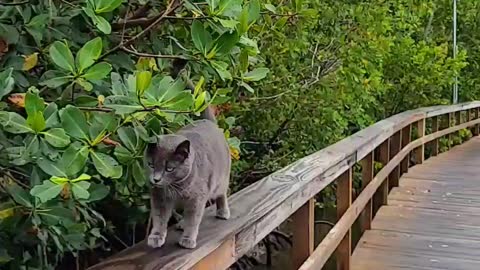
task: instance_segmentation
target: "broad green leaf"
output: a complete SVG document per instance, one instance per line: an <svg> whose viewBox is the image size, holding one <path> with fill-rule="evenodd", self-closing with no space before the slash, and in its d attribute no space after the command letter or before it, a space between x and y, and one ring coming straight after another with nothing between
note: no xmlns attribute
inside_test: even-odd
<svg viewBox="0 0 480 270"><path fill-rule="evenodd" d="M61 177L53 176L50 178L50 182L51 181L56 184L58 185L66 183L70 181L68 178L64 177Z"/></svg>
<svg viewBox="0 0 480 270"><path fill-rule="evenodd" d="M114 72L112 72L111 75L112 93L115 95L127 95L128 91L128 90L124 83L122 78L118 73Z"/></svg>
<svg viewBox="0 0 480 270"><path fill-rule="evenodd" d="M217 8L220 1L221 0L207 0L206 2L208 3L209 9L211 13L214 13L216 9Z"/></svg>
<svg viewBox="0 0 480 270"><path fill-rule="evenodd" d="M249 6L249 10L248 21L250 24L254 23L260 16L261 7L260 5L260 1L258 0L251 0L248 5Z"/></svg>
<svg viewBox="0 0 480 270"><path fill-rule="evenodd" d="M54 128L42 133L43 134L46 141L53 146L58 148L62 148L67 146L70 142L70 138L66 133L64 129L60 128Z"/></svg>
<svg viewBox="0 0 480 270"><path fill-rule="evenodd" d="M238 31L240 36L241 36L248 31L249 27L249 7L247 6L245 6L241 12L238 19L239 22L238 27Z"/></svg>
<svg viewBox="0 0 480 270"><path fill-rule="evenodd" d="M91 176L86 174L81 174L80 176L76 178L71 180L72 183L83 181L87 181L91 179Z"/></svg>
<svg viewBox="0 0 480 270"><path fill-rule="evenodd" d="M87 201L90 202L98 201L104 199L109 193L109 187L102 184L92 183L89 189L90 196L89 197Z"/></svg>
<svg viewBox="0 0 480 270"><path fill-rule="evenodd" d="M221 15L230 16L238 12L239 9L241 9L241 5L242 1L240 0L221 0L219 1L218 10L214 13Z"/></svg>
<svg viewBox="0 0 480 270"><path fill-rule="evenodd" d="M0 111L0 123L4 128L4 130L10 133L18 134L29 133L34 131L29 127L29 126L24 118L18 114L13 112Z"/></svg>
<svg viewBox="0 0 480 270"><path fill-rule="evenodd" d="M41 158L37 160L37 164L43 172L44 172L51 176L63 177L67 177L67 175L65 172L65 168L60 164L52 161L45 158Z"/></svg>
<svg viewBox="0 0 480 270"><path fill-rule="evenodd" d="M27 113L27 115L32 115L36 113L37 112L43 113L43 112L45 108L45 103L43 99L38 96L38 94L30 93L26 93L25 98L25 109Z"/></svg>
<svg viewBox="0 0 480 270"><path fill-rule="evenodd" d="M137 73L136 80L136 86L137 96L142 97L146 89L150 86L152 78L152 73L149 71L141 71Z"/></svg>
<svg viewBox="0 0 480 270"><path fill-rule="evenodd" d="M211 66L215 69L218 74L223 81L231 80L232 79L232 75L231 74L228 70L228 64L224 62L220 61L210 61Z"/></svg>
<svg viewBox="0 0 480 270"><path fill-rule="evenodd" d="M273 13L276 13L277 12L276 7L271 4L266 4L264 5L266 9Z"/></svg>
<svg viewBox="0 0 480 270"><path fill-rule="evenodd" d="M122 170L122 166L119 165L117 161L110 156L99 152L96 152L92 151L91 153L91 157L94 165L98 172L103 176L107 178L110 178L117 179L121 177L123 173Z"/></svg>
<svg viewBox="0 0 480 270"><path fill-rule="evenodd" d="M28 192L18 185L14 183L5 186L6 189L15 202L26 207L32 207L31 199L30 194L26 193Z"/></svg>
<svg viewBox="0 0 480 270"><path fill-rule="evenodd" d="M142 187L147 183L146 172L145 168L142 163L138 160L132 164L132 174L136 184L140 187Z"/></svg>
<svg viewBox="0 0 480 270"><path fill-rule="evenodd" d="M81 73L87 68L93 65L98 58L100 57L102 50L102 39L99 37L96 38L91 40L84 44L84 45L79 51L76 56L76 62L79 73Z"/></svg>
<svg viewBox="0 0 480 270"><path fill-rule="evenodd" d="M58 196L62 190L63 189L63 185L62 184L58 185L48 180L45 180L42 185L38 185L34 187L30 190L30 194L40 199L41 202L44 203Z"/></svg>
<svg viewBox="0 0 480 270"><path fill-rule="evenodd" d="M71 209L55 206L57 207L53 207L46 209L41 209L43 210L37 212L41 217L45 225L53 226L54 229L56 225L60 223L66 224L75 222L75 217L74 213Z"/></svg>
<svg viewBox="0 0 480 270"><path fill-rule="evenodd" d="M46 120L46 126L47 128L51 128L56 126L60 124L60 122L58 114L58 107L56 103L52 102L46 108L44 112L44 116Z"/></svg>
<svg viewBox="0 0 480 270"><path fill-rule="evenodd" d="M60 163L63 168L65 168L65 172L69 177L76 174L83 170L86 164L88 156L88 147L84 146L79 149L76 146L72 144L67 149L62 156Z"/></svg>
<svg viewBox="0 0 480 270"><path fill-rule="evenodd" d="M34 112L34 113L29 115L27 118L26 123L31 127L34 132L38 133L44 130L46 126L46 123L42 112Z"/></svg>
<svg viewBox="0 0 480 270"><path fill-rule="evenodd" d="M125 147L121 145L115 147L114 154L115 156L121 164L128 164L135 158L133 153Z"/></svg>
<svg viewBox="0 0 480 270"><path fill-rule="evenodd" d="M58 41L56 41L50 46L49 50L50 56L53 62L59 67L72 73L75 73L75 68L74 59L72 54L66 43Z"/></svg>
<svg viewBox="0 0 480 270"><path fill-rule="evenodd" d="M184 111L191 110L194 104L194 100L193 96L190 91L183 91L178 95L174 98L165 103L164 103L162 107L165 108L177 111Z"/></svg>
<svg viewBox="0 0 480 270"><path fill-rule="evenodd" d="M72 192L74 196L78 199L88 199L90 196L88 189L90 187L90 183L85 181L80 181L82 182L73 182L71 183L72 187Z"/></svg>
<svg viewBox="0 0 480 270"><path fill-rule="evenodd" d="M118 135L123 145L133 153L137 151L138 144L139 142L139 138L134 128L128 127L122 127L118 129Z"/></svg>
<svg viewBox="0 0 480 270"><path fill-rule="evenodd" d="M196 48L200 51L205 55L207 54L207 53L210 49L212 45L212 38L210 33L206 31L206 30L201 22L197 20L196 20L192 23L191 32L192 40Z"/></svg>
<svg viewBox="0 0 480 270"><path fill-rule="evenodd" d="M98 14L103 13L110 12L114 10L120 6L122 2L122 0L96 0L95 3L95 12Z"/></svg>
<svg viewBox="0 0 480 270"><path fill-rule="evenodd" d="M85 79L91 81L104 79L111 72L112 68L110 64L103 62L96 64L88 69L82 76Z"/></svg>
<svg viewBox="0 0 480 270"><path fill-rule="evenodd" d="M132 105L114 104L105 104L105 107L110 108L114 110L116 114L124 115L125 114L130 114L141 110L144 109L141 105Z"/></svg>
<svg viewBox="0 0 480 270"><path fill-rule="evenodd" d="M17 44L17 43L19 40L20 35L19 32L16 27L15 27L11 25L0 23L0 37L1 37L9 44Z"/></svg>
<svg viewBox="0 0 480 270"><path fill-rule="evenodd" d="M64 130L72 137L79 139L83 139L87 140L89 139L88 134L88 125L85 116L78 108L72 106L68 106L60 111L60 116Z"/></svg>
<svg viewBox="0 0 480 270"><path fill-rule="evenodd" d="M197 111L202 107L202 106L205 102L207 92L203 92L195 99L194 110Z"/></svg>
<svg viewBox="0 0 480 270"><path fill-rule="evenodd" d="M0 99L11 92L14 88L14 84L15 82L13 76L12 78L12 74L13 68L9 68L1 72L0 73Z"/></svg>
<svg viewBox="0 0 480 270"><path fill-rule="evenodd" d="M227 32L220 36L215 43L215 47L217 54L222 55L228 54L235 46L239 40L240 38L237 33L235 30L232 34Z"/></svg>
<svg viewBox="0 0 480 270"><path fill-rule="evenodd" d="M101 16L94 13L96 12L92 10L93 9L86 7L88 8L83 7L85 8L82 8L86 15L90 17L97 28L98 29L105 34L107 34L107 35L111 33L111 26L107 20Z"/></svg>
<svg viewBox="0 0 480 270"><path fill-rule="evenodd" d="M267 68L257 68L253 70L244 74L243 76L243 80L248 81L258 81L265 78L269 71L269 69Z"/></svg>
<svg viewBox="0 0 480 270"><path fill-rule="evenodd" d="M76 83L82 87L85 91L89 92L93 90L93 85L89 82L82 78L77 78L75 81Z"/></svg>
<svg viewBox="0 0 480 270"><path fill-rule="evenodd" d="M50 88L56 88L66 84L72 81L73 77L74 76L60 76L62 77L57 77L45 80L39 83L42 86L46 86Z"/></svg>

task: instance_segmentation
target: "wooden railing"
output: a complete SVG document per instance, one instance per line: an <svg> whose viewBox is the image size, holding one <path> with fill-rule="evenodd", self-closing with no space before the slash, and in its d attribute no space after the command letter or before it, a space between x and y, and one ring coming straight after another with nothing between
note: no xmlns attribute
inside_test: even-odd
<svg viewBox="0 0 480 270"><path fill-rule="evenodd" d="M332 255L336 257L337 269L349 270L352 251L351 229L355 221L360 218L361 232L368 230L378 208L387 203L387 196L390 189L397 186L401 175L409 170L411 158L417 164L421 164L425 157L425 147L428 147L432 156L439 155L439 140L462 129L471 128L473 135L479 135L480 117L480 101L455 105L430 107L404 112L381 121L339 142L294 163L253 184L230 197L232 217L227 221L221 221L214 218L214 208L207 209L204 219L201 225L197 248L193 250L182 249L177 247L178 232L170 229L166 245L156 250L148 248L143 242L134 246L91 268L92 270L105 269L125 270L129 269L196 269L207 270L226 269L242 256L279 225L291 217L293 228L292 269L321 269ZM332 183L336 183L337 210L338 222L314 250L314 196ZM352 203L352 176L353 166L360 162L362 169L362 190ZM375 160L384 166L375 175L374 166ZM426 135L426 125L431 132Z"/></svg>

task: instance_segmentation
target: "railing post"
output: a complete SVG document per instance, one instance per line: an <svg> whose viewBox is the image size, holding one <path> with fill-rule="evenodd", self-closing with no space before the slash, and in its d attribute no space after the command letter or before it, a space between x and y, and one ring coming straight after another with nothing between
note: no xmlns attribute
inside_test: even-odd
<svg viewBox="0 0 480 270"><path fill-rule="evenodd" d="M391 159L401 150L402 146L402 132L398 131L391 137L390 144L389 159ZM388 180L389 186L389 190L390 190L395 187L398 187L399 183L400 173L400 166L402 165L399 165L395 168L394 168L389 176Z"/></svg>
<svg viewBox="0 0 480 270"><path fill-rule="evenodd" d="M411 125L407 125L409 126L405 126L402 130L402 149L406 146L411 142ZM410 163L410 154L408 154L401 162L401 174L407 173Z"/></svg>
<svg viewBox="0 0 480 270"><path fill-rule="evenodd" d="M451 127L452 126L453 118L453 113L449 113L448 116L447 121L446 125L447 123L447 128ZM450 132L447 136L448 141L447 143L447 147L449 150L452 146L452 135Z"/></svg>
<svg viewBox="0 0 480 270"><path fill-rule="evenodd" d="M374 151L373 151L363 158L361 162L362 170L362 191L370 182L374 176ZM372 214L372 200L369 200L363 212L361 224L361 234L367 230L371 229L371 223L373 215Z"/></svg>
<svg viewBox="0 0 480 270"><path fill-rule="evenodd" d="M350 206L352 202L352 170L351 168L338 177L337 182L336 196L337 200L337 215L338 219L347 211ZM336 250L337 270L349 270L351 263L351 228L346 234L343 239L340 243Z"/></svg>
<svg viewBox="0 0 480 270"><path fill-rule="evenodd" d="M474 136L478 136L480 133L480 124L476 124L474 127L473 134ZM480 108L475 108L474 111L474 119L478 119L480 116L480 112L479 114Z"/></svg>
<svg viewBox="0 0 480 270"><path fill-rule="evenodd" d="M423 143L422 145L416 148L415 151L415 160L416 164L422 164L424 161L424 150L425 146ZM417 124L417 132L418 138L422 138L425 134L425 119L423 119L418 121L417 120L416 126Z"/></svg>
<svg viewBox="0 0 480 270"><path fill-rule="evenodd" d="M374 215L376 214L378 210L382 205L386 205L388 201L388 194L389 180L387 176L386 179L383 180L382 184L377 191L374 196L373 205L374 209L373 210ZM390 153L389 155L390 138L389 138L381 144L378 148L378 161L385 166L389 161Z"/></svg>
<svg viewBox="0 0 480 270"><path fill-rule="evenodd" d="M432 150L432 156L437 156L439 152L439 142L438 138L436 139L435 139L431 142ZM437 116L436 116L432 118L432 133L437 133L435 132L439 131L439 120Z"/></svg>
<svg viewBox="0 0 480 270"><path fill-rule="evenodd" d="M293 269L298 269L312 253L314 249L314 216L315 200L312 198L306 202L303 206L296 211L292 216L293 235L292 240L293 245L291 249L292 251L292 259Z"/></svg>

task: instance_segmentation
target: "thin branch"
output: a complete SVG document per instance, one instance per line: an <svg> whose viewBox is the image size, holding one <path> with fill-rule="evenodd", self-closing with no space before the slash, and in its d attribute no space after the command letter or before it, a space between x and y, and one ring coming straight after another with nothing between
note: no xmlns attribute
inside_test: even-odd
<svg viewBox="0 0 480 270"><path fill-rule="evenodd" d="M2 1L0 1L0 5L5 6L15 6L20 5L27 4L31 1L27 0L26 1L16 2L11 3L7 3Z"/></svg>
<svg viewBox="0 0 480 270"><path fill-rule="evenodd" d="M134 49L129 49L125 47L121 47L120 49L131 54L142 57L158 58L163 59L176 59L187 60L191 60L191 58L189 57L177 55L173 55L155 54L145 53L139 52Z"/></svg>
<svg viewBox="0 0 480 270"><path fill-rule="evenodd" d="M125 42L124 41L126 29L125 23L124 22L121 36L121 43ZM124 20L126 23L126 19L131 7L129 1L127 3L128 7L127 5L127 10L125 14L125 18Z"/></svg>
<svg viewBox="0 0 480 270"><path fill-rule="evenodd" d="M146 107L148 108L143 108L135 111L134 113L137 112L151 112L157 110L159 110L166 113L191 113L191 111L183 111L169 110L163 109L160 107ZM79 109L83 111L88 111L107 112L111 112L115 111L114 109L103 107L76 107Z"/></svg>
<svg viewBox="0 0 480 270"><path fill-rule="evenodd" d="M158 24L167 16L178 7L179 7L183 0L181 0L176 4L175 5L176 0L171 0L165 10L163 14L161 15L154 21L143 30L139 33L130 39L125 42L122 42L101 56L100 59L102 59L112 53L122 48L123 47L127 46L134 42L136 40L144 36Z"/></svg>

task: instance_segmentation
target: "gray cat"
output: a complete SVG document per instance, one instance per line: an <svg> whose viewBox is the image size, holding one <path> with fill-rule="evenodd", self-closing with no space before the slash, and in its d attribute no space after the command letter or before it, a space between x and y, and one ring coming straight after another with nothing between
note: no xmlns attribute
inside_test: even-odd
<svg viewBox="0 0 480 270"><path fill-rule="evenodd" d="M150 180L152 184L151 197L151 207L152 229L147 242L150 247L159 248L165 243L168 222L177 204L182 204L184 208L184 215L183 234L178 242L180 246L191 249L195 248L199 225L202 219L207 201L214 200L217 208L216 217L225 220L229 218L230 212L227 201L227 191L229 183L231 162L229 148L222 131L216 124L215 116L209 107L201 116L205 119L196 121L184 127L174 134L160 136L157 143L149 147L146 153L151 171Z"/></svg>

